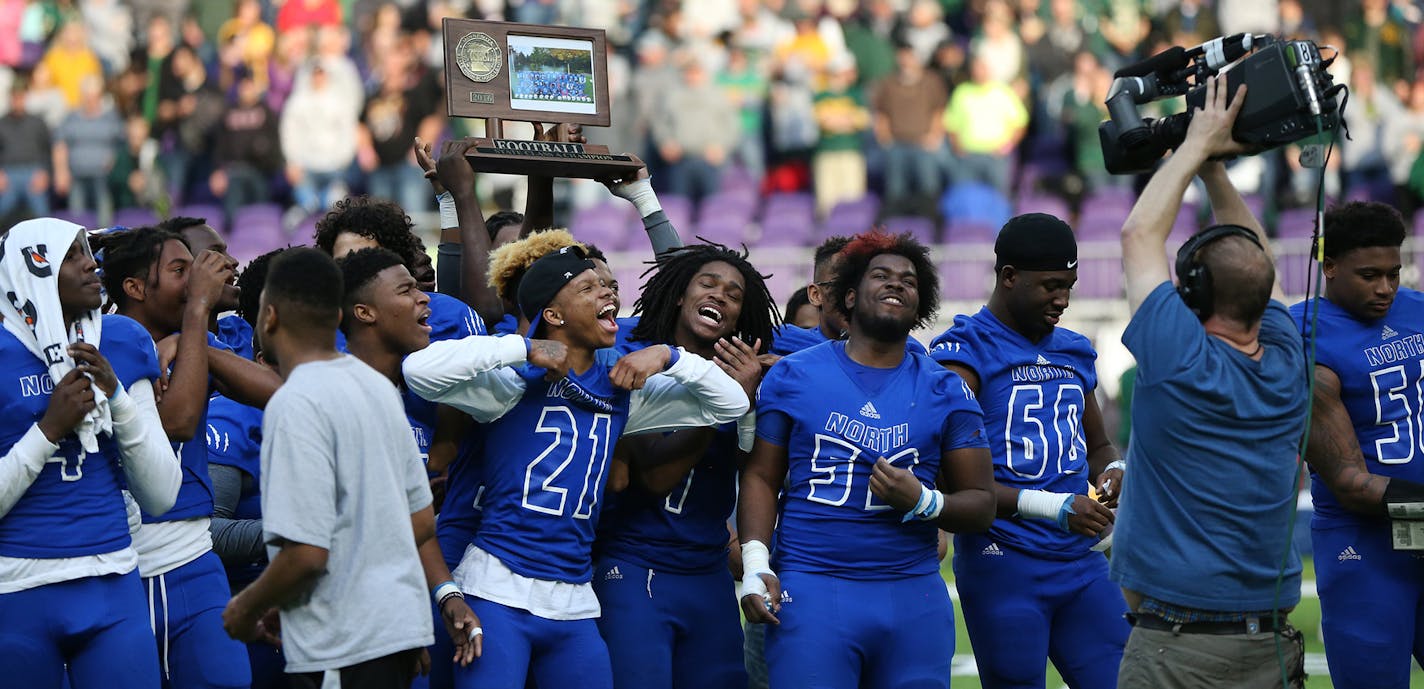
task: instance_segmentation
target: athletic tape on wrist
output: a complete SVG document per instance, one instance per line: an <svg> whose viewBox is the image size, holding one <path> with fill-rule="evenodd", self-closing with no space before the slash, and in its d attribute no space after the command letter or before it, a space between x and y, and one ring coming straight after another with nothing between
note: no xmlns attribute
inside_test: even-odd
<svg viewBox="0 0 1424 689"><path fill-rule="evenodd" d="M451 193L446 191L436 197L439 206L440 224L441 229L452 228L457 228L460 226L455 202Z"/></svg>
<svg viewBox="0 0 1424 689"><path fill-rule="evenodd" d="M1039 490L1021 490L1018 495L1017 510L1020 517L1045 519L1059 521L1065 502L1071 506L1073 494L1065 493L1057 493Z"/></svg>
<svg viewBox="0 0 1424 689"><path fill-rule="evenodd" d="M618 195L630 201L638 211L640 217L644 218L662 209L659 201L652 187L650 179L642 179L622 185L618 189Z"/></svg>
<svg viewBox="0 0 1424 689"><path fill-rule="evenodd" d="M761 596L766 605L770 606L770 595L760 575L765 574L775 577L777 575L770 569L769 560L769 550L763 542L753 540L742 545L743 568L744 572L742 580L743 588L743 597L754 594Z"/></svg>
<svg viewBox="0 0 1424 689"><path fill-rule="evenodd" d="M1126 466L1125 460L1119 459L1112 462L1104 468L1104 472L1115 469L1120 470L1125 472Z"/></svg>

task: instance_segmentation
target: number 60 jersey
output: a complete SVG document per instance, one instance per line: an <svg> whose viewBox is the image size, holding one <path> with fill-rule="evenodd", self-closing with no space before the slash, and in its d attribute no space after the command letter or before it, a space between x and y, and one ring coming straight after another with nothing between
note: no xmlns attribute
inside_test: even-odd
<svg viewBox="0 0 1424 689"><path fill-rule="evenodd" d="M1319 299L1318 325L1311 322L1315 316L1308 300L1289 307L1292 318L1309 336L1309 328L1316 327L1316 364L1334 372L1340 380L1340 397L1352 423L1367 468L1372 474L1424 482L1424 294L1401 286L1387 315L1375 321L1362 321L1328 300ZM1313 523L1317 528L1359 523L1344 510L1330 490L1312 470Z"/></svg>
<svg viewBox="0 0 1424 689"><path fill-rule="evenodd" d="M1058 327L1036 344L998 320L986 307L972 316L957 316L952 327L933 341L930 356L942 364L954 364L973 370L980 379L978 399L983 410L997 483L1017 489L1033 489L1061 493L1085 494L1090 483L1082 421L1086 398L1096 389L1095 353L1085 336ZM1063 531L1054 521L1035 519L996 519L990 531L990 540L1042 556L1070 560L1086 554L1096 540Z"/></svg>

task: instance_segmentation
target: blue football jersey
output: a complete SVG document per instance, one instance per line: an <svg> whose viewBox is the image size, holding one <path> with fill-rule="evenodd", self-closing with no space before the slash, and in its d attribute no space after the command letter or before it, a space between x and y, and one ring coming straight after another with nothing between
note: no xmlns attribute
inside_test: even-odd
<svg viewBox="0 0 1424 689"><path fill-rule="evenodd" d="M513 314L506 313L495 326L493 334L502 335L516 334L518 331L518 318Z"/></svg>
<svg viewBox="0 0 1424 689"><path fill-rule="evenodd" d="M208 446L205 437L209 407L205 402L202 407L195 437L187 441L172 444L180 460L182 471L182 481L176 501L172 509L162 515L143 514L143 523L166 522L208 517L213 514L213 491L208 470ZM230 348L210 332L206 334L209 347L226 350ZM212 393L212 379L209 375L209 389Z"/></svg>
<svg viewBox="0 0 1424 689"><path fill-rule="evenodd" d="M632 331L640 322L640 317L625 317L616 319L618 330L615 336L615 343L614 348L623 353L630 353L646 347L648 342L630 340Z"/></svg>
<svg viewBox="0 0 1424 689"><path fill-rule="evenodd" d="M483 477L484 427L478 424L473 426L459 444L456 456L447 470L445 497L436 521L436 536L447 565L453 571L460 561L467 547L473 542L481 521L484 488Z"/></svg>
<svg viewBox="0 0 1424 689"><path fill-rule="evenodd" d="M1424 293L1401 287L1386 317L1364 322L1328 300L1320 299L1315 349L1317 364L1333 371L1341 382L1341 399L1352 423L1369 472L1424 483L1424 371ZM1316 526L1331 526L1358 522L1358 518L1347 512L1319 476L1312 472L1313 521ZM1309 334L1313 314L1307 307L1310 302L1301 302L1289 308L1293 319Z"/></svg>
<svg viewBox="0 0 1424 689"><path fill-rule="evenodd" d="M59 448L14 507L0 518L0 556L26 558L68 558L115 552L131 545L125 507L120 491L124 484L118 447L111 435L100 434L98 453L86 453L73 433L60 441ZM54 385L43 362L10 333L0 327L0 360L6 361L6 384L0 387L0 452L7 452L45 414ZM136 322L120 315L104 315L99 350L108 359L118 379L126 389L140 379L157 380L158 372L157 356L150 334Z"/></svg>
<svg viewBox="0 0 1424 689"><path fill-rule="evenodd" d="M789 324L783 324L774 331L773 341L769 350L771 354L784 356L804 350L827 342L832 341L824 335L820 328L806 328ZM927 351L923 344L911 336L906 343L906 351L912 353L923 354Z"/></svg>
<svg viewBox="0 0 1424 689"><path fill-rule="evenodd" d="M961 378L922 355L907 355L895 369L876 369L859 365L846 356L844 343L832 342L785 357L768 371L757 394L758 437L788 449L788 475L783 495L774 564L777 569L819 573L855 579L887 579L937 572L937 526L927 521L902 522L903 515L871 493L869 481L874 463L881 458L910 471L926 486L937 486L943 452L968 447L986 447L981 411Z"/></svg>
<svg viewBox="0 0 1424 689"><path fill-rule="evenodd" d="M234 514L235 520L261 519L260 490L260 461L262 410L239 403L220 394L216 394L209 401L206 435L209 464L229 466L237 469L251 477L251 486L244 489Z"/></svg>
<svg viewBox="0 0 1424 689"><path fill-rule="evenodd" d="M495 421L485 424L483 512L475 544L500 559L511 570L525 577L585 584L592 576L591 549L602 504L604 484L613 447L626 425L630 406L630 392L614 388L608 376L619 355L612 350L599 350L592 368L552 383L544 380L544 370L526 365L520 370L528 385L519 403Z"/></svg>
<svg viewBox="0 0 1424 689"><path fill-rule="evenodd" d="M666 496L653 497L630 489L610 497L600 526L597 546L600 554L620 559L654 570L685 574L706 574L727 567L727 548L730 537L726 524L736 505L738 472L738 425L734 422L720 426L707 451L682 482Z"/></svg>
<svg viewBox="0 0 1424 689"><path fill-rule="evenodd" d="M237 355L250 360L254 359L253 329L244 319L233 313L219 319L217 323L218 331L215 336Z"/></svg>
<svg viewBox="0 0 1424 689"><path fill-rule="evenodd" d="M1085 402L1096 388L1095 353L1086 337L1061 327L1036 344L1002 323L985 307L974 315L957 315L951 328L934 340L930 356L942 364L957 364L974 371L980 380L977 398L982 409L997 482L1013 488L1085 494L1093 477L1089 476L1083 421ZM1089 552L1096 539L1065 532L1052 520L1014 518L996 518L990 533L993 541L1048 557L1073 558Z"/></svg>

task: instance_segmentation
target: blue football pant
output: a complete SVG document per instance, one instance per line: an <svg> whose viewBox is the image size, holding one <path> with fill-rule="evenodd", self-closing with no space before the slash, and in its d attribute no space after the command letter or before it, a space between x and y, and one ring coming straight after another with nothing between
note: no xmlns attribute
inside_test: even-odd
<svg viewBox="0 0 1424 689"><path fill-rule="evenodd" d="M603 610L597 625L608 647L616 689L744 689L748 682L742 654L743 639L734 583L725 567L701 576L654 571L616 558L603 558L595 566L593 584Z"/></svg>
<svg viewBox="0 0 1424 689"><path fill-rule="evenodd" d="M126 574L78 579L0 595L0 667L5 672L0 684L31 689L57 689L64 684L65 667L68 663L68 686L77 689L155 689L160 686L159 667L139 576L136 571Z"/></svg>
<svg viewBox="0 0 1424 689"><path fill-rule="evenodd" d="M288 689L289 685L288 676L285 672L285 657L277 646L261 641L254 641L246 645L252 679L251 689Z"/></svg>
<svg viewBox="0 0 1424 689"><path fill-rule="evenodd" d="M793 571L780 573L783 594L778 624L766 629L766 656L772 689L948 689L954 646L953 609L944 580L936 573L890 580L866 581Z"/></svg>
<svg viewBox="0 0 1424 689"><path fill-rule="evenodd" d="M1110 579L1107 558L1096 552L1071 561L1049 560L1004 546L985 554L977 538L965 549L958 547L967 539L957 539L952 563L966 627L973 649L982 686L986 689L1044 689L1047 661L1051 661L1069 687L1081 689L1116 686L1121 659L1131 628L1124 617L1128 609L1120 589Z"/></svg>
<svg viewBox="0 0 1424 689"><path fill-rule="evenodd" d="M152 633L156 639L164 685L173 689L248 689L252 680L248 651L244 644L228 636L223 628L222 613L230 599L229 583L219 557L210 550L195 560L164 574L143 579L153 623Z"/></svg>
<svg viewBox="0 0 1424 689"><path fill-rule="evenodd" d="M1326 656L1333 684L1339 689L1362 689L1408 687L1411 655L1424 664L1424 561L1406 551L1393 551L1389 526L1383 523L1311 529Z"/></svg>
<svg viewBox="0 0 1424 689"><path fill-rule="evenodd" d="M612 675L607 648L593 619L559 621L541 618L527 611L468 596L466 600L480 620L484 634L482 656L466 667L454 666L454 684L457 689L521 688L531 675L538 687L578 687L582 689L612 689Z"/></svg>

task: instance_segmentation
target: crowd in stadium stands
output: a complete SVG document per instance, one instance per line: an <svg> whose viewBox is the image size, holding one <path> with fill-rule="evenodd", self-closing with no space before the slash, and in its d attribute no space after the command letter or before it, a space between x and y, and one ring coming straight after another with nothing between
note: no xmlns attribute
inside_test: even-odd
<svg viewBox="0 0 1424 689"><path fill-rule="evenodd" d="M590 133L590 140L644 156L660 189L701 201L730 179L761 193L814 192L818 213L874 192L884 201L880 216L953 214L954 189L982 191L1007 203L1025 193L1060 195L1073 204L1104 188L1131 185L1134 179L1106 174L1096 132L1113 71L1172 44L1188 46L1242 30L1310 38L1345 50L1331 71L1352 89L1348 140L1330 162L1330 193L1396 202L1410 212L1424 193L1424 83L1415 83L1415 65L1424 63L1424 14L1409 0L1218 2L1207 0L639 0L432 0L0 0L0 102L0 216L43 215L62 209L107 225L116 210L221 203L230 217L244 204L285 203L289 228L352 191L395 200L413 213L435 208L410 151L410 141L468 134L471 124L444 117L440 19L461 16L598 27L608 30L613 126ZM1315 176L1299 166L1293 146L1248 162L1235 176L1269 211L1312 203Z"/></svg>

